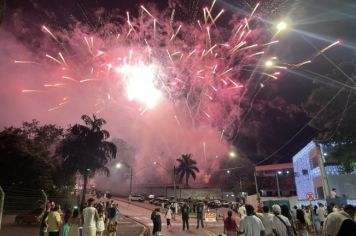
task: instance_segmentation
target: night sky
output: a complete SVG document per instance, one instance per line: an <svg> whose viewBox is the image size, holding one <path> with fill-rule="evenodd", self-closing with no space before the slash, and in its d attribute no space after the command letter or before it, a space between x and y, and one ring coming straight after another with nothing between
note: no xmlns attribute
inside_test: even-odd
<svg viewBox="0 0 356 236"><path fill-rule="evenodd" d="M336 64L341 62L354 60L354 51L356 35L355 31L356 27L356 6L353 0L320 0L276 1L282 3L280 8L274 6L273 0L264 1L264 4L273 6L264 13L267 27L272 27L272 21L289 16L293 28L280 39L280 44L276 52L282 60L291 63L295 63L313 54L316 48L320 49L337 40L342 38L343 46L329 50L327 54ZM259 93L256 99L256 104L262 106L264 110L253 109L246 119L246 123L242 129L242 134L231 141L254 162L258 162L276 151L307 123L309 119L303 110L303 105L314 88L325 82L311 77L305 78L302 74L290 73L285 73L279 80L269 84L269 88ZM132 0L128 1L112 0L30 0L8 0L6 4L5 16L1 27L6 31L14 34L16 39L24 45L28 45L33 43L25 34L21 34L21 27L26 28L27 35L36 34L39 25L45 24L64 29L74 19L88 23L94 26L101 23L95 21L94 12L100 8L104 8L109 14L113 12L125 15L126 10L134 14L140 4L154 4L160 9L164 9L175 1L160 0L142 1ZM292 156L317 135L315 130L307 127L292 141L264 163L283 162L290 161ZM18 125L21 121L30 119L27 115L22 116L20 112L14 112L0 109L1 113L0 126ZM319 58L305 68L321 74L328 74L334 69L323 57ZM218 1L217 5L228 10L227 14L248 9L247 5L241 1L225 0L227 1ZM185 0L179 2L189 8L193 5L204 6L204 1L195 0L193 1ZM5 93L8 93L7 88L1 88L0 101L5 104L9 99L2 99ZM20 28L16 24L14 16L21 16L24 20ZM244 134L259 129L254 137ZM178 17L183 19L188 16L184 12L180 12ZM45 116L44 122L56 120ZM3 77L0 66L0 79ZM285 107L281 110L275 106ZM255 94L252 90L250 97ZM270 105L267 101L273 101ZM41 119L42 117L31 117ZM22 96L18 94L13 96Z"/></svg>

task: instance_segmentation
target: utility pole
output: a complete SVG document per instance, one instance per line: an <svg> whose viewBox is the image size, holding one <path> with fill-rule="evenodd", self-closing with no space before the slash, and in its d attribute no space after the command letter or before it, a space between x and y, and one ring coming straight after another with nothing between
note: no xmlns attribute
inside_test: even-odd
<svg viewBox="0 0 356 236"><path fill-rule="evenodd" d="M278 172L277 170L275 174L276 178L276 180L278 195L278 197L281 197L280 191L279 180L278 176Z"/></svg>
<svg viewBox="0 0 356 236"><path fill-rule="evenodd" d="M173 173L173 178L174 192L174 199L176 203L176 168L174 164Z"/></svg>
<svg viewBox="0 0 356 236"><path fill-rule="evenodd" d="M5 194L1 186L0 187L0 192L1 196L0 201L0 229L1 231L2 217L3 213L4 203Z"/></svg>
<svg viewBox="0 0 356 236"><path fill-rule="evenodd" d="M133 169L130 165L130 198L131 200L132 193L132 189L133 175Z"/></svg>
<svg viewBox="0 0 356 236"><path fill-rule="evenodd" d="M320 171L322 179L322 183L323 189L324 198L326 199L330 198L330 189L327 176L325 169L324 162L322 155L323 155L321 148L319 144L315 143L317 148L317 152L319 164Z"/></svg>

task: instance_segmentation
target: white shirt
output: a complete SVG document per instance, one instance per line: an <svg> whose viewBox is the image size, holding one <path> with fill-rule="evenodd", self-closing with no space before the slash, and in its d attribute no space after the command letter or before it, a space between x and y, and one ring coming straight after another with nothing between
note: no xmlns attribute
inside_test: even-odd
<svg viewBox="0 0 356 236"><path fill-rule="evenodd" d="M325 220L326 210L322 207L318 207L316 210L316 214L317 214L321 222L324 222Z"/></svg>
<svg viewBox="0 0 356 236"><path fill-rule="evenodd" d="M240 218L242 218L246 216L246 210L245 206L241 206L240 208L239 206L238 213L240 216Z"/></svg>
<svg viewBox="0 0 356 236"><path fill-rule="evenodd" d="M287 227L285 226L291 227L291 224L287 217L286 217L282 215L278 215L279 218L276 217L278 216L273 216L272 221L272 228L278 232L279 232L280 236L287 236L288 234ZM282 219L284 222L284 223L281 221Z"/></svg>
<svg viewBox="0 0 356 236"><path fill-rule="evenodd" d="M330 197L331 199L335 199L337 197L337 193L335 191L331 191L330 193Z"/></svg>
<svg viewBox="0 0 356 236"><path fill-rule="evenodd" d="M166 219L172 219L172 211L169 207L166 214Z"/></svg>
<svg viewBox="0 0 356 236"><path fill-rule="evenodd" d="M245 236L259 236L261 235L261 231L264 231L265 229L263 225L261 220L257 217L253 215L251 216L246 216L242 219L240 221L240 226L239 231L244 233Z"/></svg>
<svg viewBox="0 0 356 236"><path fill-rule="evenodd" d="M269 213L257 213L262 222L265 229L265 234L268 235L272 235L273 231L272 230L272 223L273 215Z"/></svg>
<svg viewBox="0 0 356 236"><path fill-rule="evenodd" d="M90 228L95 228L96 226L95 216L96 208L92 207L86 207L83 211L83 217L84 221L83 223L83 227Z"/></svg>

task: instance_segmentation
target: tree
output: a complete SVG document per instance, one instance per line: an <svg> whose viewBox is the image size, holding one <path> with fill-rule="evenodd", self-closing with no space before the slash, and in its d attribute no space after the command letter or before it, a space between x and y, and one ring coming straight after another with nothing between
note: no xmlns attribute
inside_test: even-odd
<svg viewBox="0 0 356 236"><path fill-rule="evenodd" d="M179 164L177 168L176 169L176 174L179 175L179 180L181 183L183 179L185 176L186 185L188 188L188 183L190 176L195 180L196 178L196 173L200 171L199 170L196 165L197 163L196 161L191 158L191 154L184 154L180 157L182 158L177 159L177 160Z"/></svg>
<svg viewBox="0 0 356 236"><path fill-rule="evenodd" d="M311 127L315 128L318 132L318 137L314 140L329 147L331 151L327 157L329 162L330 161L341 163L343 171L349 173L353 171L356 167L356 97L355 86L356 78L354 69L355 65L354 63L342 63L339 66L343 73L335 69L332 73L327 76L331 82L325 85L321 85L315 88L309 97L304 107L310 117L312 118Z"/></svg>
<svg viewBox="0 0 356 236"><path fill-rule="evenodd" d="M64 173L61 167L61 161L54 156L53 148L61 140L63 133L63 129L54 125L46 125L40 126L38 121L34 120L30 122L24 122L21 128L10 127L6 128L0 132L0 184L5 188L12 186L16 186L34 189L42 189L48 192L51 192L58 187L62 187L70 184L71 178L62 178Z"/></svg>
<svg viewBox="0 0 356 236"><path fill-rule="evenodd" d="M64 160L63 165L66 170L74 174L78 172L82 175L84 180L83 193L81 201L81 206L83 206L85 199L85 195L87 187L88 178L93 176L99 172L109 175L109 169L105 166L109 161L116 158L117 149L115 145L111 142L106 141L110 136L109 132L101 128L106 122L104 119L98 118L94 115L92 120L88 115L82 115L81 119L84 121L85 125L77 124L69 128L69 131L57 150L57 152Z"/></svg>

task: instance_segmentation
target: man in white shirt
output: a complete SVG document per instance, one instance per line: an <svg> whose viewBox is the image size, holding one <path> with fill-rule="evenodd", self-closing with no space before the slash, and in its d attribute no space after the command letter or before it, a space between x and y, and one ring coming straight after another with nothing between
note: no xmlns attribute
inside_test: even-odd
<svg viewBox="0 0 356 236"><path fill-rule="evenodd" d="M272 229L275 235L280 236L287 236L291 235L291 228L292 230L291 224L287 217L281 215L281 207L278 205L274 205L273 204L272 209L274 215L272 219Z"/></svg>
<svg viewBox="0 0 356 236"><path fill-rule="evenodd" d="M88 205L87 207L83 209L82 217L83 223L83 236L96 236L96 221L97 221L99 217L98 214L97 209L93 207L94 200L95 199L91 198L89 199L88 200Z"/></svg>
<svg viewBox="0 0 356 236"><path fill-rule="evenodd" d="M326 218L325 217L327 214L323 204L321 203L319 203L318 206L317 210L316 208L316 213L320 221L321 228L323 228L324 223Z"/></svg>
<svg viewBox="0 0 356 236"><path fill-rule="evenodd" d="M265 234L265 229L263 225L261 220L256 216L254 214L254 209L252 205L248 205L248 203L245 207L247 215L248 216L246 216L240 220L239 234L243 234L246 236L264 236Z"/></svg>
<svg viewBox="0 0 356 236"><path fill-rule="evenodd" d="M337 196L336 189L334 188L332 188L332 191L330 193L330 198L333 199L337 198Z"/></svg>
<svg viewBox="0 0 356 236"><path fill-rule="evenodd" d="M238 212L240 219L244 218L246 215L246 209L244 203L242 203L239 208L238 211Z"/></svg>
<svg viewBox="0 0 356 236"><path fill-rule="evenodd" d="M265 229L265 236L273 236L272 223L273 215L269 213L269 207L267 206L263 206L263 213L257 213L257 217L261 220Z"/></svg>

